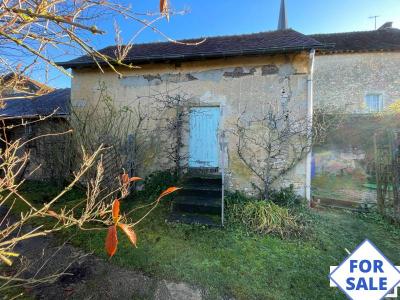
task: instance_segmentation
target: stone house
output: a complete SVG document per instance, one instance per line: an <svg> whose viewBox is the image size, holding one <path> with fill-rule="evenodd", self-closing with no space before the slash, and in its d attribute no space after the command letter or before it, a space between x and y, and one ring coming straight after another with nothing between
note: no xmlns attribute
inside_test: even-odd
<svg viewBox="0 0 400 300"><path fill-rule="evenodd" d="M314 172L313 189L315 197L339 200L335 203L357 202L355 204L366 202L376 202L375 177L373 163L374 159L373 138L374 132L385 127L376 117L396 102L400 101L400 79L398 70L400 66L400 30L392 27L390 22L384 24L381 28L371 31L324 34L317 34L309 36L325 44L331 44L331 48L318 50L315 59L314 86L314 107L337 107L346 117L343 127L332 134L324 146L314 149Z"/></svg>
<svg viewBox="0 0 400 300"><path fill-rule="evenodd" d="M294 115L307 119L312 112L311 86L312 80L312 66L315 49L323 48L323 44L294 30L288 29L276 31L234 36L209 37L196 46L186 45L200 40L183 41L179 43L166 42L134 45L123 62L141 67L132 69L126 68L118 68L122 76L105 67L101 73L91 58L84 56L58 65L72 69L73 73L71 88L71 101L73 109L77 112L92 111L98 100L100 92L99 83L104 83L115 107L137 108L140 99L141 107L151 111L155 102L163 101L161 96L166 94L173 99L186 95L189 99L187 121L184 126L179 149L182 166L188 169L201 169L224 174L225 189L253 192L252 182L257 180L239 158L236 149L238 140L231 133L238 118L244 111L251 116L267 114L271 107L280 108L290 95L289 109ZM156 141L146 151L145 163L137 173L142 176L149 172L168 167L163 160L162 149L166 141L162 139L160 119L149 118L146 129L155 128L159 135L154 137ZM309 197L310 189L310 158L303 158L296 166L276 182L276 186L293 184L297 192L304 197ZM116 50L115 46L102 49L101 53L113 57ZM156 115L172 113L167 111L155 111Z"/></svg>
<svg viewBox="0 0 400 300"><path fill-rule="evenodd" d="M166 99L182 99L183 95L190 100L186 107L188 114L183 117L184 124L181 138L172 140L159 128L164 128L159 118L151 118L146 124L147 139L153 139L142 158L143 164L134 171L142 175L159 169L171 167L171 161L166 161L162 149L169 141L179 145L178 154L179 165L187 169L200 168L224 174L224 189L254 192L254 183L259 180L239 156L237 150L238 138L232 132L238 117L245 112L250 116L267 115L271 108L287 109L296 116L310 120L315 108L340 108L341 114L356 117L347 123L347 127L335 132L323 147L317 147L274 183L275 187L293 184L298 194L311 200L311 180L313 176L313 195L318 198L331 198L344 202L371 202L377 197L373 187L373 168L371 164L371 135L369 131L380 125L368 118L399 100L399 78L397 72L400 55L400 30L392 28L390 22L374 31L305 35L287 28L284 0L282 2L278 31L235 36L211 37L195 46L186 44L197 43L202 39L183 41L179 43L156 43L135 45L124 59L125 63L141 67L137 69L119 68L119 75L104 66L104 72L100 72L93 61L86 56L58 64L73 71L71 100L74 110L78 112L90 111L97 105L101 90L100 85L104 83L114 106L121 108L146 107L148 115L176 115L176 112L157 110L155 104ZM117 54L117 47L107 47L100 52L112 58ZM357 139L359 134L356 124L366 137ZM157 131L159 136L150 138L150 131ZM290 93L290 107L284 108Z"/></svg>

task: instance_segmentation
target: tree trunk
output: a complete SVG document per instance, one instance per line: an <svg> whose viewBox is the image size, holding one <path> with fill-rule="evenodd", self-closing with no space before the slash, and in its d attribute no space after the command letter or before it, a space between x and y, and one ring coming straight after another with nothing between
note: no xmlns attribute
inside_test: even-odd
<svg viewBox="0 0 400 300"><path fill-rule="evenodd" d="M393 205L394 215L396 219L400 219L400 190L399 192L400 184L400 145L396 141L396 134L392 131L389 138L391 151L391 164L392 182L393 201Z"/></svg>
<svg viewBox="0 0 400 300"><path fill-rule="evenodd" d="M182 107L177 106L176 114L176 138L175 159L175 174L176 178L180 178L182 166L181 168L181 159L182 161L181 153L181 149L183 145L182 141L183 127L183 112Z"/></svg>
<svg viewBox="0 0 400 300"><path fill-rule="evenodd" d="M378 152L377 139L377 133L375 133L373 137L374 145L374 151L375 171L376 175L377 197L377 201L378 211L382 214L384 213L385 203L385 195L384 191L385 187L384 187L386 179L386 178L382 161L380 156Z"/></svg>
<svg viewBox="0 0 400 300"><path fill-rule="evenodd" d="M270 192L270 186L269 181L264 181L264 187L262 195L263 200L267 201L269 200Z"/></svg>

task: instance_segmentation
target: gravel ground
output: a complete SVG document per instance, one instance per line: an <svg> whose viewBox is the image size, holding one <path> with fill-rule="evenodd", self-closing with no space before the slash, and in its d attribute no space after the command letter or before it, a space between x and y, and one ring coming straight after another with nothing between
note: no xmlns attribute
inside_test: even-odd
<svg viewBox="0 0 400 300"><path fill-rule="evenodd" d="M175 283L150 277L136 271L119 267L111 264L105 260L83 252L67 243L61 246L56 238L50 236L35 238L19 243L14 250L22 255L24 270L20 277L31 278L42 278L57 273L64 272L72 275L63 275L53 282L45 283L35 286L27 286L25 289L30 296L39 299L143 299L166 300L198 300L203 299L204 291L184 283ZM10 269L5 269L5 272L10 272L23 265L17 264ZM0 206L0 220L2 211ZM23 230L29 230L28 226Z"/></svg>

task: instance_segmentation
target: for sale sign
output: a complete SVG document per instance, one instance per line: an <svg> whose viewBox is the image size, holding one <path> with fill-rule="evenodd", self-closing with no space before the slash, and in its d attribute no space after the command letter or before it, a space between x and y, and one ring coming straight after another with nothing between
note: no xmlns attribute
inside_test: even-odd
<svg viewBox="0 0 400 300"><path fill-rule="evenodd" d="M389 296L394 293L397 294L396 288L400 283L400 270L393 265L372 242L366 240L361 244L337 267L331 267L331 272L329 276L332 286L336 286L342 290L350 299L359 300L378 300Z"/></svg>

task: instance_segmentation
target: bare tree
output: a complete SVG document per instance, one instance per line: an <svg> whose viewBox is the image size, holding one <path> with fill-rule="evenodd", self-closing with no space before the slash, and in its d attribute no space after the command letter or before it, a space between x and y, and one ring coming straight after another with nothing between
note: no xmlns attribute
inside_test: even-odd
<svg viewBox="0 0 400 300"><path fill-rule="evenodd" d="M400 194L399 190L400 186L400 115L400 102L398 101L386 108L384 112L373 116L375 123L377 127L374 131L373 135L374 155L374 165L377 189L377 202L379 212L384 215L393 214L394 218L397 222L400 218Z"/></svg>
<svg viewBox="0 0 400 300"><path fill-rule="evenodd" d="M188 158L187 151L184 151L185 143L185 136L188 132L188 121L190 108L193 103L193 98L184 93L180 93L179 90L173 92L169 91L165 93L152 95L155 105L154 110L155 114L151 117L158 123L157 130L161 139L161 143L163 146L160 155L166 158L168 166L172 166L174 174L178 178L181 176L182 172L187 166L186 162Z"/></svg>
<svg viewBox="0 0 400 300"><path fill-rule="evenodd" d="M169 18L171 13L167 0L161 0L159 13L135 13L130 6L125 6L113 1L23 0L2 0L0 4L0 75L2 84L0 84L0 99L5 100L5 90L14 90L18 92L26 92L20 90L27 75L39 71L47 71L50 66L67 75L72 75L56 64L56 60L64 55L77 54L86 54L92 59L101 71L108 68L121 75L116 67L135 68L124 61L133 45L136 36L146 28L150 28L169 40L176 42L157 29L154 24L163 18ZM25 180L19 180L30 156L29 152L24 151L24 145L44 136L38 136L28 140L8 140L5 133L9 128L5 125L0 128L3 133L1 139L2 147L0 153L0 206L2 213L0 217L0 264L10 265L21 255L15 251L15 246L23 241L61 231L73 226L85 230L108 230L106 248L109 255L114 255L117 246L116 227L120 227L127 235L132 244L136 245L136 235L133 228L158 206L161 199L178 188L167 189L155 201L124 214L119 212L119 200L114 198L116 194L121 199L129 195L130 185L140 178L132 177L125 173L117 178L119 184L112 190L104 186L104 174L103 159L104 151L110 148L97 141L87 142L94 147L82 148L81 159L69 183L55 196L46 203L33 203L19 191ZM101 29L97 28L95 24L103 17L119 16L141 25L140 29L134 33L128 43L123 44L118 27L116 40L118 44L117 50L110 55L97 51L92 45L88 37L107 34ZM40 283L55 280L60 274L56 273L44 278L22 278L19 271L10 275L2 269L0 291L3 291L11 286ZM57 206L64 195L75 186L85 180L87 190L85 199L72 207L66 205L61 207ZM22 230L31 220L49 218L56 220L46 225L37 225L28 231ZM28 207L22 214L11 217L14 207L20 201ZM139 209L148 209L142 218L136 220L131 219L132 212ZM144 118L139 107L136 128L140 128ZM109 106L112 117L117 119L119 113ZM103 132L108 133L110 124L106 124ZM21 97L35 96L35 92L28 95L24 93ZM5 74L12 74L5 84ZM45 136L59 135L64 133L50 133ZM26 126L25 122L20 126Z"/></svg>
<svg viewBox="0 0 400 300"><path fill-rule="evenodd" d="M246 118L244 113L238 118L235 127L235 133L237 137L237 152L238 156L245 165L258 179L256 182L252 182L253 187L259 191L263 199L268 199L272 188L272 184L279 178L288 173L304 156L309 150L311 146L307 135L308 131L307 119L291 119L287 113L275 112L271 108L265 116L260 118Z"/></svg>
<svg viewBox="0 0 400 300"><path fill-rule="evenodd" d="M93 0L87 1L52 0L1 0L0 8L0 78L10 73L15 75L12 81L8 81L8 87L18 87L22 76L40 72L47 72L49 68L53 68L66 75L71 76L69 72L56 64L56 60L66 55L87 55L96 63L99 69L109 68L120 74L117 66L122 66L128 68L135 68L131 64L125 63L125 59L133 45L137 36L145 29L149 28L156 32L166 39L179 43L157 29L156 22L171 15L184 14L186 11L171 11L167 0L160 0L160 9L158 13L141 13L133 11L130 5L125 6L114 0L102 1ZM92 36L108 34L103 30L95 25L108 18L123 18L139 25L139 29L132 33L130 39L124 43L121 37L118 25L116 25L116 41L118 46L114 53L104 53L96 50L90 41Z"/></svg>
<svg viewBox="0 0 400 300"><path fill-rule="evenodd" d="M72 111L73 116L71 120L73 127L75 131L76 145L82 145L87 149L93 151L102 144L106 145L111 148L115 156L112 160L118 160L120 164L119 169L124 168L132 176L138 174L142 169L144 160L149 154L149 150L153 144L153 140L152 136L154 132L150 130L148 124L150 117L149 107L143 105L144 99L137 99L124 106L119 106L110 95L105 82L99 82L99 95L96 101L84 108L73 108ZM107 165L104 166L108 172Z"/></svg>
<svg viewBox="0 0 400 300"><path fill-rule="evenodd" d="M313 118L302 115L298 108L294 108L292 101L291 76L281 77L282 90L279 103L270 103L267 107L265 113L244 110L237 119L231 132L237 138L236 151L239 158L255 177L255 181L251 183L263 199L268 199L276 181L290 172L309 152L314 144L323 142L330 129L334 126L339 126L342 116L339 108L326 107L315 110Z"/></svg>

